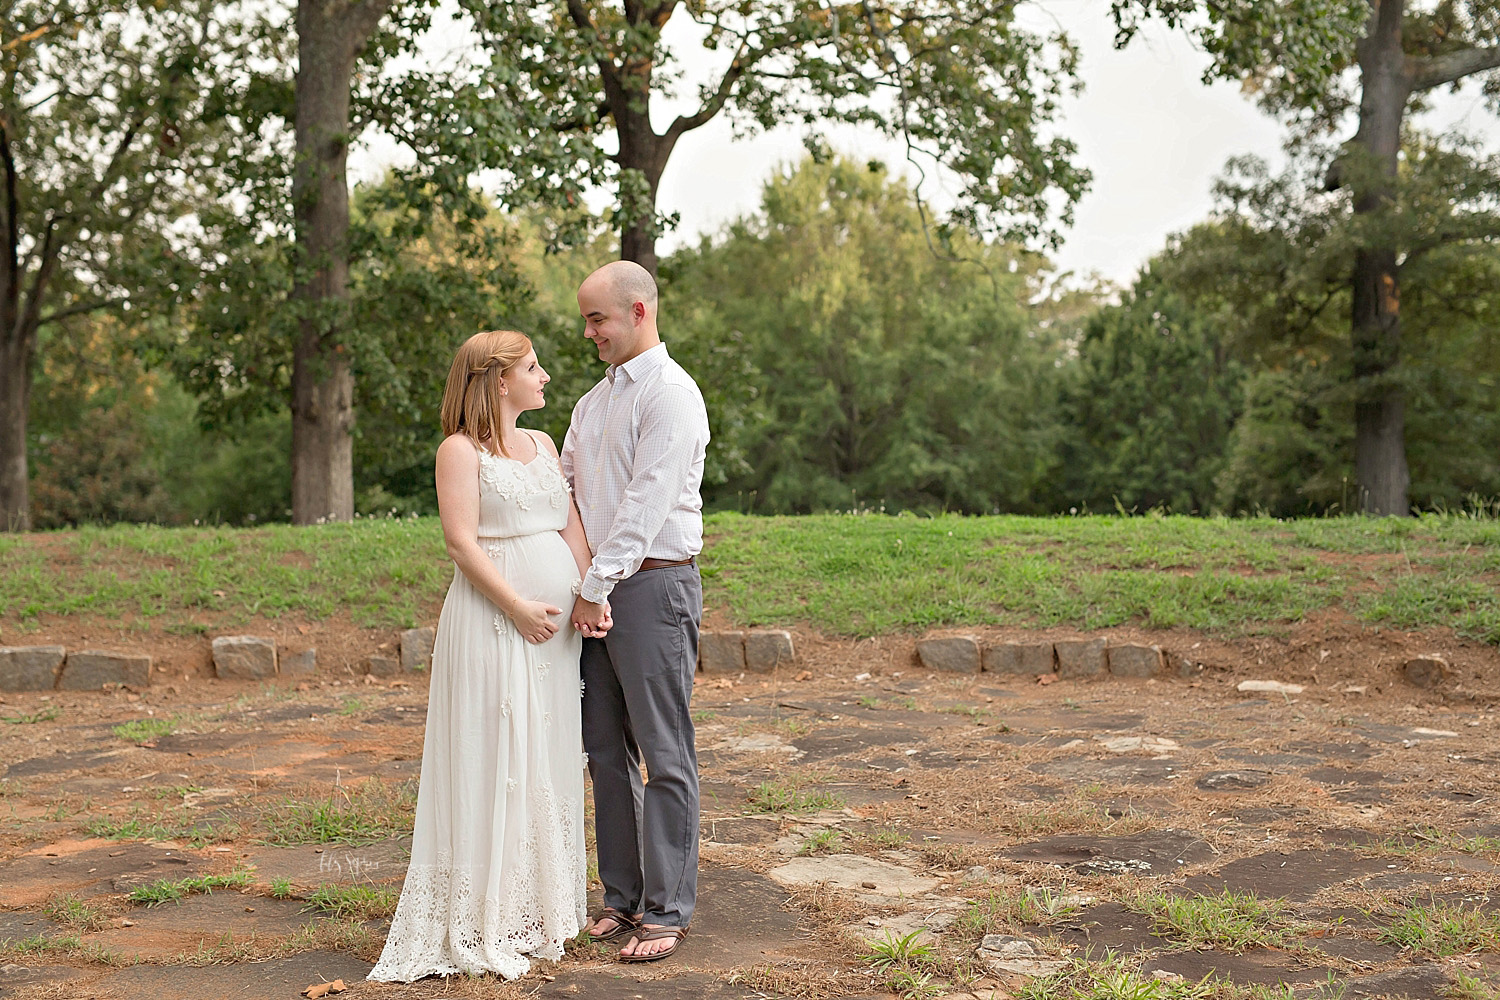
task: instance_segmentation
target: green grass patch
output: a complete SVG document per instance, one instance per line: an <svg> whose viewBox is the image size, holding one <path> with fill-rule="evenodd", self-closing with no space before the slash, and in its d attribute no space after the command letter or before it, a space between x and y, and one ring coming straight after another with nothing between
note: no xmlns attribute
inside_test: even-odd
<svg viewBox="0 0 1500 1000"><path fill-rule="evenodd" d="M1443 957L1475 951L1500 951L1500 914L1458 905L1430 901L1426 903L1409 903L1384 915L1388 922L1379 938L1383 941L1426 954Z"/></svg>
<svg viewBox="0 0 1500 1000"><path fill-rule="evenodd" d="M801 813L840 808L845 804L840 797L825 791L804 791L798 781L791 779L779 781L763 781L746 796L755 811L771 813Z"/></svg>
<svg viewBox="0 0 1500 1000"><path fill-rule="evenodd" d="M112 730L117 737L136 744L144 744L174 732L178 724L177 719L161 717L149 717L114 726Z"/></svg>
<svg viewBox="0 0 1500 1000"><path fill-rule="evenodd" d="M336 786L326 797L319 799L286 799L268 809L261 818L262 842L278 846L336 843L354 846L365 845L410 832L416 804L415 781L391 786L374 777L354 786Z"/></svg>
<svg viewBox="0 0 1500 1000"><path fill-rule="evenodd" d="M1176 896L1164 893L1148 893L1122 899L1123 906L1152 918L1153 933L1175 943L1195 948L1217 948L1238 953L1253 947L1288 947L1294 943L1295 937L1283 902L1279 900L1263 900L1253 894L1227 890L1217 896Z"/></svg>
<svg viewBox="0 0 1500 1000"><path fill-rule="evenodd" d="M207 894L216 889L246 887L254 883L253 873L246 871L240 871L225 875L194 876L176 880L161 880L133 889L127 897L130 902L141 905L152 906L180 899L188 895L199 893Z"/></svg>
<svg viewBox="0 0 1500 1000"><path fill-rule="evenodd" d="M345 886L335 885L324 885L306 897L308 904L335 917L368 920L390 917L394 914L398 900L398 891L388 887L364 885Z"/></svg>
<svg viewBox="0 0 1500 1000"><path fill-rule="evenodd" d="M821 830L804 839L798 850L798 855L812 855L836 853L842 844L844 836L839 830Z"/></svg>
<svg viewBox="0 0 1500 1000"><path fill-rule="evenodd" d="M55 706L49 706L32 713L25 713L3 717L3 721L9 724L16 725L34 724L56 720L60 715L60 709Z"/></svg>
<svg viewBox="0 0 1500 1000"><path fill-rule="evenodd" d="M123 819L101 818L90 822L83 828L90 836L121 840L160 841L183 841L197 848L212 843L233 841L242 835L243 829L239 823L226 819L206 819L182 812L159 812L151 816L140 810L134 810Z"/></svg>
<svg viewBox="0 0 1500 1000"><path fill-rule="evenodd" d="M42 907L42 914L71 931L82 933L100 930L107 926L110 913L109 904L100 900L84 900L72 894L66 894L48 900Z"/></svg>

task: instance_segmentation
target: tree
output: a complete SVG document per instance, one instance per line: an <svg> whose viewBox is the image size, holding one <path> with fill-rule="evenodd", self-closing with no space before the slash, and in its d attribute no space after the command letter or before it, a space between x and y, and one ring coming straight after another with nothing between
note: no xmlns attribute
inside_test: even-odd
<svg viewBox="0 0 1500 1000"><path fill-rule="evenodd" d="M243 43L235 6L199 0L64 2L0 4L0 531L29 527L27 440L29 402L40 330L71 317L110 309L123 313L160 293L146 288L157 278L152 267L170 248L177 219L222 155L223 136L207 103L222 65L233 62Z"/></svg>
<svg viewBox="0 0 1500 1000"><path fill-rule="evenodd" d="M1401 280L1404 263L1395 236L1405 115L1431 91L1480 76L1492 110L1500 98L1500 17L1493 0L1441 0L1424 6L1404 0L1300 0L1274 4L1251 0L1113 0L1122 45L1146 16L1161 16L1170 24L1188 26L1214 58L1208 75L1253 80L1268 107L1294 117L1311 131L1334 129L1357 108L1357 129L1326 172L1328 187L1347 187L1358 232L1347 271L1355 433L1355 466L1363 510L1376 514L1407 515L1410 480L1405 438L1406 400L1399 371L1402 346Z"/></svg>
<svg viewBox="0 0 1500 1000"><path fill-rule="evenodd" d="M1066 220L1089 175L1074 163L1075 147L1053 130L1061 96L1075 88L1076 54L1063 35L1040 36L1017 23L1015 5L972 0L620 0L463 0L491 56L462 94L466 111L403 125L409 141L461 163L472 155L506 172L507 202L525 204L539 192L573 201L587 184L613 184L622 256L657 270L656 238L664 221L655 210L660 178L680 138L722 114L746 131L795 122L813 129L834 121L867 125L907 141L915 162L940 165L958 181L957 226L1015 239L1044 239L1054 214ZM674 94L675 54L663 39L665 26L679 13L693 20L704 48L722 54L718 74L698 84L696 107L658 131L652 121L653 102ZM470 137L483 131L489 148L477 155ZM606 157L601 142L613 137L615 151Z"/></svg>
<svg viewBox="0 0 1500 1000"><path fill-rule="evenodd" d="M939 260L928 251L911 189L877 165L807 160L766 183L762 212L733 224L724 237L666 259L666 309L684 342L722 346L750 362L753 399L730 426L710 410L727 479L704 492L708 503L758 512L804 512L867 506L979 512L1045 509L1053 466L1058 346L1030 326L1025 304L1036 294L1037 258L956 232L952 244L970 263Z"/></svg>

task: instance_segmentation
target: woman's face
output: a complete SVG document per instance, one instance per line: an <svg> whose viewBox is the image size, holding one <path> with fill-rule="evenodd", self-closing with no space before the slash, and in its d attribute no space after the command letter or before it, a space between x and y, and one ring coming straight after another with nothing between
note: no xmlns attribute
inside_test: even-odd
<svg viewBox="0 0 1500 1000"><path fill-rule="evenodd" d="M507 400L519 411L523 411L542 408L545 404L544 388L551 378L538 362L534 350L524 358L517 362L503 378L504 385L508 391Z"/></svg>

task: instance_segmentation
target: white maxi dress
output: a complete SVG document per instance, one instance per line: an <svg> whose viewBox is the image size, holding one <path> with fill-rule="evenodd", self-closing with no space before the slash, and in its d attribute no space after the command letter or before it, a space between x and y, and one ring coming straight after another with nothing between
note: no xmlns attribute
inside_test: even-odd
<svg viewBox="0 0 1500 1000"><path fill-rule="evenodd" d="M556 961L585 924L584 757L581 744L579 634L566 622L547 643L529 644L504 614L456 570L437 625L411 860L392 925L370 980L408 982L430 975L494 973L511 980L529 971L528 955ZM568 520L569 492L557 461L540 445L535 459L525 463L480 451L479 543L520 596L570 610L580 580L570 550L559 533Z"/></svg>

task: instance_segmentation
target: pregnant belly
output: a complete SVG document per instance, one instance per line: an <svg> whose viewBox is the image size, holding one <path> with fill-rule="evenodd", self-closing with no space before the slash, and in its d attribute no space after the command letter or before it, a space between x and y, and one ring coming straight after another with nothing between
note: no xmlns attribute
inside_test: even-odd
<svg viewBox="0 0 1500 1000"><path fill-rule="evenodd" d="M566 611L571 609L574 598L573 587L579 576L571 551L559 533L551 531L502 539L481 539L480 543L502 575L523 599L545 601Z"/></svg>

